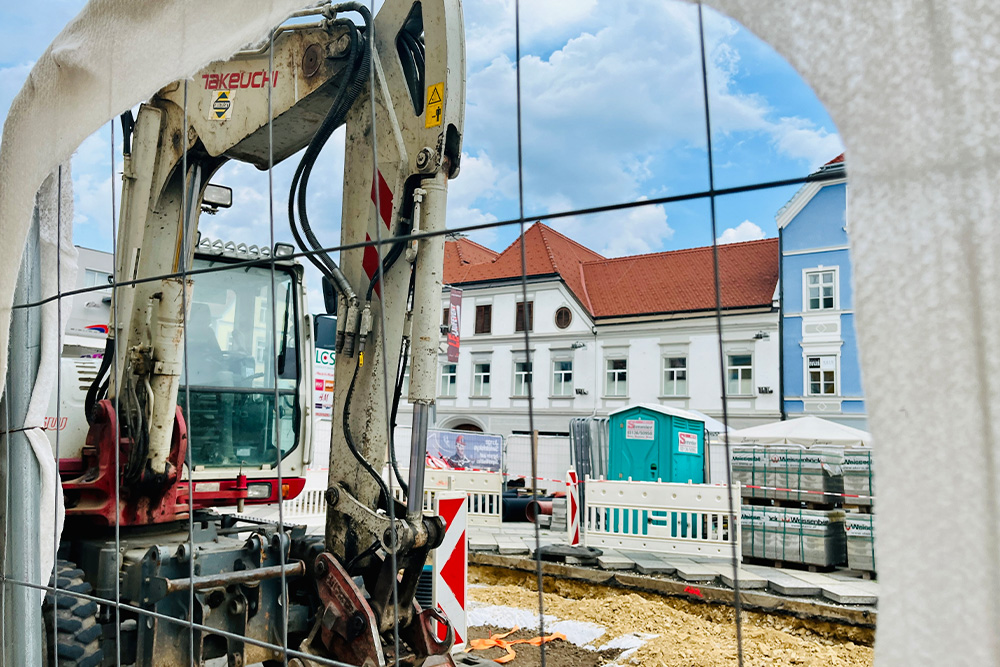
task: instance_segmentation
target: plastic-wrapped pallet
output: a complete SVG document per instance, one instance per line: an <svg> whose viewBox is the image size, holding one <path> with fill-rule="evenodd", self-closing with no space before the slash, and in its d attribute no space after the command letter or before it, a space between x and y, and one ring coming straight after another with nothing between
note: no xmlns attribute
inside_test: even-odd
<svg viewBox="0 0 1000 667"><path fill-rule="evenodd" d="M737 447L732 450L731 459L733 470L733 479L741 483L743 497L757 497L818 503L840 503L843 490L843 449L830 447L805 448L800 446L782 445L765 447Z"/></svg>
<svg viewBox="0 0 1000 667"><path fill-rule="evenodd" d="M842 564L846 559L845 513L841 510L815 510L743 505L741 511L743 556L822 566L833 566Z"/></svg>
<svg viewBox="0 0 1000 667"><path fill-rule="evenodd" d="M876 566L874 544L875 527L873 514L846 513L845 526L847 550L847 564L850 569L862 571L876 572Z"/></svg>
<svg viewBox="0 0 1000 667"><path fill-rule="evenodd" d="M766 497L766 491L761 487L767 487L767 453L764 447L731 447L730 460L733 482L741 484L741 496L746 497Z"/></svg>
<svg viewBox="0 0 1000 667"><path fill-rule="evenodd" d="M874 480L871 448L845 448L843 468L844 503L852 505L874 505Z"/></svg>

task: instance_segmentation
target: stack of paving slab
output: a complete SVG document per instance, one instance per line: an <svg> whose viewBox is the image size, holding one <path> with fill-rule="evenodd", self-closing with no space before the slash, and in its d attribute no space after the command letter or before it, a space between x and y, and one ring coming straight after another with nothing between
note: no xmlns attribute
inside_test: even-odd
<svg viewBox="0 0 1000 667"><path fill-rule="evenodd" d="M874 480L871 449L858 447L856 448L845 448L844 453L843 470L844 504L872 507L874 498Z"/></svg>
<svg viewBox="0 0 1000 667"><path fill-rule="evenodd" d="M846 560L845 513L841 510L816 510L763 506L743 505L741 509L742 547L743 556L784 562L827 567L842 565Z"/></svg>
<svg viewBox="0 0 1000 667"><path fill-rule="evenodd" d="M742 485L742 497L798 501L817 503L836 503L841 501L844 490L844 477L843 473L844 449L833 447L817 447L807 448L793 445L736 447L732 449L731 458L733 479Z"/></svg>
<svg viewBox="0 0 1000 667"><path fill-rule="evenodd" d="M847 564L850 569L865 572L876 572L876 566L874 544L875 527L874 522L875 514L846 513L845 525L847 558Z"/></svg>
<svg viewBox="0 0 1000 667"><path fill-rule="evenodd" d="M567 529L567 503L566 498L556 498L552 500L552 510L550 530L555 531L561 531L565 532Z"/></svg>

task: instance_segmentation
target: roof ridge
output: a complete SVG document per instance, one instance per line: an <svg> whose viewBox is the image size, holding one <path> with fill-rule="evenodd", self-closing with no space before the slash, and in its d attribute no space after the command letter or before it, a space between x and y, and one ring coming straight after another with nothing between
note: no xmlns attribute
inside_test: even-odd
<svg viewBox="0 0 1000 667"><path fill-rule="evenodd" d="M559 269L552 249L545 234L547 227L540 222L539 222L532 226L532 230L536 227L538 228L538 232L541 237L543 245L545 248L551 265L555 273L559 273Z"/></svg>
<svg viewBox="0 0 1000 667"><path fill-rule="evenodd" d="M583 293L586 300L586 304L589 314L593 317L595 313L590 296L584 271L584 263L579 261L578 267ZM564 284L566 282L564 278L563 280Z"/></svg>
<svg viewBox="0 0 1000 667"><path fill-rule="evenodd" d="M461 237L457 239L456 238L456 242L464 242L475 246L480 249L484 250L495 256L499 254L490 248L476 242L466 237Z"/></svg>
<svg viewBox="0 0 1000 667"><path fill-rule="evenodd" d="M592 254L604 258L601 254L577 241L560 232L552 227L547 225L540 221L538 221L534 224L538 226L542 229L549 231L564 240Z"/></svg>
<svg viewBox="0 0 1000 667"><path fill-rule="evenodd" d="M520 233L504 250L500 252L493 258L492 262L495 262L520 242L521 238ZM525 234L530 231L531 227L523 233ZM534 224L538 224L537 222L532 225L534 228Z"/></svg>
<svg viewBox="0 0 1000 667"><path fill-rule="evenodd" d="M668 255L686 254L698 251L703 251L712 249L714 245L708 245L691 248L686 248L649 253L640 254L586 261L582 263L587 265L625 261L641 258ZM720 249L737 246L746 246L752 244L761 244L769 242L777 242L777 237L767 237L769 238L722 244L717 244Z"/></svg>

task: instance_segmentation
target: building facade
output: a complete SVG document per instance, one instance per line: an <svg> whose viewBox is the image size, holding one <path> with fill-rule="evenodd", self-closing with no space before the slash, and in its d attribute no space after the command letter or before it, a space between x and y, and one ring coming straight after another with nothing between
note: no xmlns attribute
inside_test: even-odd
<svg viewBox="0 0 1000 667"><path fill-rule="evenodd" d="M461 340L458 362L449 362L442 337L435 424L436 428L479 430L507 435L529 433L529 384L533 402L533 427L543 435L567 435L572 417L602 416L630 404L650 403L697 410L719 419L722 415L722 381L725 373L730 423L737 428L777 420L780 416L777 282L779 257L777 239L729 245L720 247L723 303L723 357L726 369L720 369L711 247L613 259L606 259L538 222L525 233L527 264L527 299L521 283L520 240L498 254L463 238L447 242L442 322L446 322L451 289L462 289ZM409 408L403 404L397 424L409 425ZM525 353L525 328L530 335L531 355Z"/></svg>
<svg viewBox="0 0 1000 667"><path fill-rule="evenodd" d="M784 416L815 415L861 429L868 429L854 321L851 263L848 245L848 195L844 158L842 154L819 170L835 177L831 180L809 183L801 188L776 216L781 247L781 282L782 400Z"/></svg>

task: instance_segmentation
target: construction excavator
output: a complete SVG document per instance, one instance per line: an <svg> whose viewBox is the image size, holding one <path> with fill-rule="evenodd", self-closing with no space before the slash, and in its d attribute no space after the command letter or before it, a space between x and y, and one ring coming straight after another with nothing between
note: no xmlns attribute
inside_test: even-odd
<svg viewBox="0 0 1000 667"><path fill-rule="evenodd" d="M423 467L427 428L435 395L447 185L459 173L465 97L464 31L460 0L387 0L374 18L360 2L327 4L301 12L274 30L268 44L206 67L187 81L174 82L122 119L125 152L111 317L103 359L78 361L63 377L60 413L81 425L63 431L58 454L67 517L54 580L65 593L48 594L44 612L50 665L198 665L225 657L230 665L322 665L322 658L358 666L455 664L450 654L455 632L442 612L415 602L417 583L430 551L442 542L444 523L423 513ZM289 499L301 490L311 451L311 332L298 253L322 273L327 311L336 312L336 374L325 536L220 510ZM300 253L290 244L244 245L199 237L201 210L227 204L210 178L230 159L264 169L298 155L286 210ZM307 190L316 160L336 128L347 126L340 238L329 238L339 221L328 212L307 209ZM414 413L408 478L390 461L401 495L395 498L382 474L391 446L391 428L407 362ZM323 248L343 245L338 258ZM290 659L276 644L295 651Z"/></svg>

